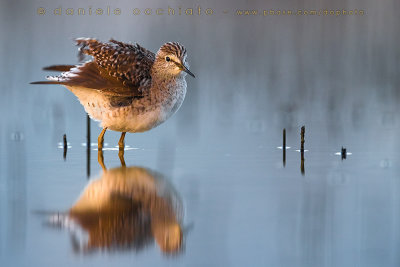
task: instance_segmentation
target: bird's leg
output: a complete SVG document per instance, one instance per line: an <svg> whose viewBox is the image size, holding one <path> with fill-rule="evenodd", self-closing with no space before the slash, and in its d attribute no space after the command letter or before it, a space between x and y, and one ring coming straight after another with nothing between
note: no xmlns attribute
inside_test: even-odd
<svg viewBox="0 0 400 267"><path fill-rule="evenodd" d="M119 145L119 150L124 149L124 140L126 133L127 132L122 132L121 136L118 143Z"/></svg>
<svg viewBox="0 0 400 267"><path fill-rule="evenodd" d="M104 139L104 135L107 129L107 127L103 128L103 129L98 138L98 150L102 150L103 146Z"/></svg>
<svg viewBox="0 0 400 267"><path fill-rule="evenodd" d="M122 167L126 167L125 161L124 158L124 149L119 149L119 153L118 154L121 164Z"/></svg>
<svg viewBox="0 0 400 267"><path fill-rule="evenodd" d="M105 170L106 172L106 168L104 162L103 152L100 148L98 151L98 161L104 172Z"/></svg>
<svg viewBox="0 0 400 267"><path fill-rule="evenodd" d="M121 164L124 168L126 166L124 158L124 140L126 133L127 132L122 132L121 136L118 143L119 145L119 151L118 155L120 159Z"/></svg>

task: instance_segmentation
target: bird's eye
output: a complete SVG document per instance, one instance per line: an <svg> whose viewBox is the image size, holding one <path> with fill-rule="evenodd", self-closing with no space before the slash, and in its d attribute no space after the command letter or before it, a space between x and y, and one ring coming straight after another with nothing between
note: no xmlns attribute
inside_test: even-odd
<svg viewBox="0 0 400 267"><path fill-rule="evenodd" d="M170 57L167 56L165 59L167 59L165 60L169 62L171 60Z"/></svg>

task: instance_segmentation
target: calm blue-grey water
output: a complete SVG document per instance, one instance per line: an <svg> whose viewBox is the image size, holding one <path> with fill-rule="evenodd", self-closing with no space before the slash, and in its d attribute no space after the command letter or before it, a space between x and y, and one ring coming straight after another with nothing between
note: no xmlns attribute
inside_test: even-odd
<svg viewBox="0 0 400 267"><path fill-rule="evenodd" d="M1 51L0 94L0 266L126 266L135 265L158 266L400 266L400 156L399 147L400 120L399 105L400 95L399 4L396 0L372 1L260 1L234 2L132 1L5 1L0 2ZM74 225L63 222L61 228L48 222L57 214L65 216L93 179L105 180L105 175L97 160L97 150L91 150L89 165L86 147L86 114L74 96L61 86L35 86L27 84L50 74L40 70L45 65L77 63L76 50L71 38L84 36L137 42L155 52L165 41L179 41L188 49L188 60L196 78L187 77L188 91L184 104L175 116L151 132L126 135L125 163L130 171L147 170L136 176L122 170L117 150L104 150L104 166L117 171L116 179L138 179L138 184L146 183L158 209L146 208L146 201L127 211L85 221L76 220ZM236 9L293 9L365 10L364 16L239 16ZM170 228L158 223L163 216L180 226L183 235L179 253L170 255L164 251L158 235ZM144 9L186 9L199 7L213 9L213 15L143 15ZM66 9L108 8L121 8L121 15L66 15ZM306 126L304 175L301 171L300 148L300 127ZM104 139L110 149L117 145L119 134L109 131ZM286 166L282 161L282 128L287 130ZM59 145L66 133L69 146L65 161ZM94 143L100 131L96 122L91 122L91 138ZM337 154L343 145L350 154L343 160ZM111 207L126 203L126 199L112 199ZM105 249L108 239L115 240L111 249ZM142 15L132 15L134 8L141 9ZM38 7L46 10L45 15L37 15ZM53 15L55 9L60 7L63 15ZM132 246L121 246L124 237ZM166 195L153 193L162 187ZM106 180L113 186L113 175ZM136 182L130 185L135 190Z"/></svg>

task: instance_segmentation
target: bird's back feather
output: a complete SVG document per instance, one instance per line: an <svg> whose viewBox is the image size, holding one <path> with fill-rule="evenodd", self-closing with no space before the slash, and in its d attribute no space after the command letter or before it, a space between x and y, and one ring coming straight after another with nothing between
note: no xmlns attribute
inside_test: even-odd
<svg viewBox="0 0 400 267"><path fill-rule="evenodd" d="M45 70L58 71L64 71L60 76L48 76L46 81L33 82L30 84L59 84L69 86L76 86L96 89L110 95L126 97L140 97L148 93L151 86L151 71L155 58L155 54L137 44L127 44L111 39L109 43L100 42L94 39L82 38L76 40L77 45L80 46L80 52L92 56L94 60L78 65L55 65L44 68Z"/></svg>
<svg viewBox="0 0 400 267"><path fill-rule="evenodd" d="M155 60L155 54L137 44L130 44L124 43L111 39L109 43L103 43L93 39L77 39L76 41L82 53L92 56L94 58L94 62L104 69L110 76L115 77L122 81L123 83L130 84L139 88L146 88L151 82L151 69Z"/></svg>

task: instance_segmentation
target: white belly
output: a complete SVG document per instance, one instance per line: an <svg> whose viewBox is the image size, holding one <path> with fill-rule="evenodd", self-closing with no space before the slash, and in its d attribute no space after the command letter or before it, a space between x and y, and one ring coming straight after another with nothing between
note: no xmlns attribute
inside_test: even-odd
<svg viewBox="0 0 400 267"><path fill-rule="evenodd" d="M142 132L147 131L157 126L166 120L179 109L183 101L186 91L186 87L183 93L172 101L168 101L166 105L159 103L150 107L147 107L141 110L137 107L143 105L142 100L134 100L132 105L121 107L112 107L109 103L108 97L96 90L79 87L67 87L70 91L76 95L86 111L92 119L100 122L100 126L104 128L106 127L111 130L123 132Z"/></svg>
<svg viewBox="0 0 400 267"><path fill-rule="evenodd" d="M103 113L102 118L100 119L102 127L106 127L111 130L123 132L142 132L147 131L155 127L161 123L165 121L162 109L160 107L156 107L151 110L143 112L139 114L134 111L132 106L127 107L119 108L107 113Z"/></svg>

